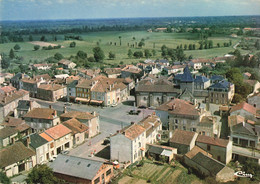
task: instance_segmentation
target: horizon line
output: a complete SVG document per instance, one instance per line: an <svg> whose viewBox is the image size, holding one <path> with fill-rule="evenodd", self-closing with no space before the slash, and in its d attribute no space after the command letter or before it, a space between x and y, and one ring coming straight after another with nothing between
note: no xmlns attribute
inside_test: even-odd
<svg viewBox="0 0 260 184"><path fill-rule="evenodd" d="M211 16L213 15L203 16L169 16L149 17L113 17L107 18L109 17L93 18L85 18L63 19L29 19L12 19L0 20L0 22L6 22L11 21L9 22L22 21L65 21L82 20L101 20L118 19L136 19L147 18L145 19L154 18L194 18L211 17L245 17L256 16L260 16L260 14L258 15L217 15Z"/></svg>

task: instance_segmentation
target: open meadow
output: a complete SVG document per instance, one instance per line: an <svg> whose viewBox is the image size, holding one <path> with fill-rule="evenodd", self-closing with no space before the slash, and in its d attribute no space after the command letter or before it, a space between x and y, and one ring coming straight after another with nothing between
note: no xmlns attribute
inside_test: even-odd
<svg viewBox="0 0 260 184"><path fill-rule="evenodd" d="M34 45L25 38L25 42L21 42L0 44L0 52L9 53L10 49L14 47L15 44L19 44L21 48L19 51L15 52L17 56L22 56L25 64L35 61L41 62L45 59L52 56L56 53L61 53L65 57L69 57L72 55L76 55L77 52L81 50L87 53L88 57L93 56L92 49L99 45L105 54L105 63L117 64L123 61L125 64L138 62L145 59L137 59L133 58L129 59L127 55L129 48L133 52L146 49L152 50L156 50L156 55L150 58L153 59L161 58L161 46L165 45L170 48L175 48L180 44L184 49L184 45L195 44L196 46L196 50L185 50L186 57L191 55L195 58L211 58L217 56L222 56L233 50L234 51L233 45L235 45L241 38L231 38L228 36L217 36L209 37L208 40L212 40L214 48L208 49L198 50L199 46L199 35L195 33L170 33L152 32L140 31L126 32L113 31L109 32L98 32L79 34L83 39L83 41L71 40L64 40L64 35L56 35L59 41L51 41L54 35L45 35L47 42L63 46L59 49L45 50L40 49L36 51L33 50ZM145 46L142 48L131 48L127 45L134 45L139 43L141 39L145 39ZM109 51L115 53L116 57L113 61L108 59ZM232 46L228 47L223 47L223 43L231 41L232 39ZM34 42L35 41L39 40L42 35L33 35ZM70 44L72 41L76 41L76 48L70 48ZM221 44L221 48L217 48L217 43ZM121 47L120 45L120 41L119 37L121 37Z"/></svg>

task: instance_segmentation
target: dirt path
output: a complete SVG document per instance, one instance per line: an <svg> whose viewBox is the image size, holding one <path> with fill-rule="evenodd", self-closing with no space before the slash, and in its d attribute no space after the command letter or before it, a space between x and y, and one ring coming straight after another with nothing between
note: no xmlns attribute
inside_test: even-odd
<svg viewBox="0 0 260 184"><path fill-rule="evenodd" d="M33 44L34 45L38 45L42 47L46 46L47 48L50 44L53 48L55 46L59 46L57 44L49 43L50 42L37 41L33 41L31 42L27 42ZM63 46L61 46L61 48L66 48Z"/></svg>

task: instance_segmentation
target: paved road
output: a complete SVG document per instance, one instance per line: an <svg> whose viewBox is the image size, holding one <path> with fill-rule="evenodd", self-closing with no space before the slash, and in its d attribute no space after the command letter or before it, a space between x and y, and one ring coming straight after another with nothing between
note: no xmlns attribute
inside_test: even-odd
<svg viewBox="0 0 260 184"><path fill-rule="evenodd" d="M71 106L67 106L67 111L86 111L90 112L95 111L100 114L100 134L82 144L75 148L71 150L69 154L71 155L83 157L88 157L95 149L97 153L98 152L106 147L102 144L104 139L112 134L115 134L117 130L119 130L126 126L130 125L132 121L133 122L138 122L148 115L155 111L147 109L142 109L140 115L129 115L128 112L134 108L133 106L121 104L115 107L108 107L104 108L85 105L79 104L72 104ZM41 106L45 107L49 107L49 105L52 105L52 108L62 113L64 106L64 102L48 102L37 99L32 99L38 102ZM124 104L133 104L133 96L130 101Z"/></svg>

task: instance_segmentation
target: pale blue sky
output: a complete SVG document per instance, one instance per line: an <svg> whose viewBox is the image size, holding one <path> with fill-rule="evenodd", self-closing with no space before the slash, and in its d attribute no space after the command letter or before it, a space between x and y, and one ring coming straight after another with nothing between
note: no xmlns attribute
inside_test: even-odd
<svg viewBox="0 0 260 184"><path fill-rule="evenodd" d="M214 16L237 15L260 15L260 0L0 0L0 20L34 20L57 19L81 19L104 18L138 17L172 17L195 16Z"/></svg>

